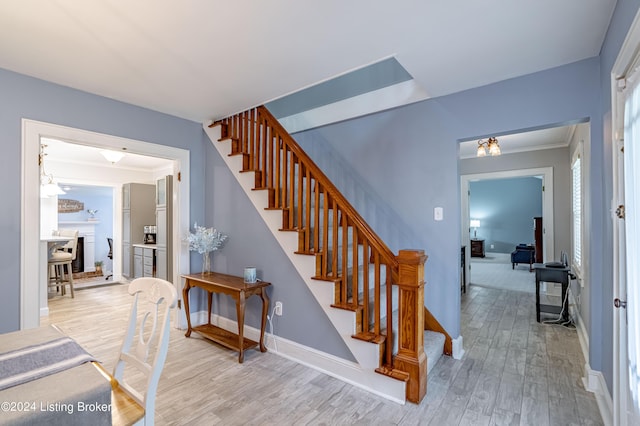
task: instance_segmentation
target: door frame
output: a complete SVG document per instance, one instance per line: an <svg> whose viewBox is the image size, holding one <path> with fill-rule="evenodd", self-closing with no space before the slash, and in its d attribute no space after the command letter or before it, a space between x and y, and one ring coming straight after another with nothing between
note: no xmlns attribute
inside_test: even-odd
<svg viewBox="0 0 640 426"><path fill-rule="evenodd" d="M611 72L611 104L612 112L611 119L612 175L613 197L611 207L611 217L613 229L613 298L619 298L626 301L626 245L624 235L624 223L615 214L618 205L624 204L624 179L621 173L624 166L621 150L624 146L624 95L622 91L624 78L637 67L640 62L640 54L638 50L640 43L640 10L634 18ZM629 419L629 400L627 344L626 310L613 308L613 420L614 424L623 426L636 423L639 419L632 414Z"/></svg>
<svg viewBox="0 0 640 426"><path fill-rule="evenodd" d="M469 185L471 181L525 177L542 176L544 190L542 194L543 240L543 248L544 262L555 259L554 236L554 226L553 213L554 209L553 200L553 167L536 168L460 175L461 201L461 224L462 245L465 246L465 257L470 260L469 203ZM467 270L465 284L469 286L470 274ZM471 264L467 262L467 268Z"/></svg>
<svg viewBox="0 0 640 426"><path fill-rule="evenodd" d="M44 261L40 254L40 172L37 159L40 151L40 138L47 137L84 145L108 149L119 149L126 148L127 152L143 155L158 157L174 160L174 176L180 172L181 178L179 183L174 184L174 204L173 227L174 231L189 229L190 213L190 154L189 150L103 134L34 120L22 119L22 161L21 194L20 295L20 329L38 327L40 323L40 298L41 286L40 267L33 267ZM181 299L180 274L189 273L189 251L179 238L175 238L173 249L174 273L173 282ZM179 328L186 327L186 318L182 310L176 310L174 325ZM116 225L113 232L121 232Z"/></svg>

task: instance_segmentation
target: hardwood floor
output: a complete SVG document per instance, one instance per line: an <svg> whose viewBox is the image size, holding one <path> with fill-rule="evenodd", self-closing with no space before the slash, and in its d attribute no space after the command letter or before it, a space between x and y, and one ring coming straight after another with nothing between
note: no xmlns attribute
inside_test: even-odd
<svg viewBox="0 0 640 426"><path fill-rule="evenodd" d="M462 298L462 331L466 353L462 360L443 357L429 376L427 395L420 405L408 404L401 406L275 354L248 350L243 364L237 363L237 354L196 336L185 338L184 331L172 329L168 357L159 386L156 403L156 425L163 425L336 425L351 424L374 425L603 425L593 394L583 390L581 379L584 361L575 331L557 326L541 325L535 322L534 295L472 286ZM50 300L51 315L41 323L55 323L98 358L109 371L113 368L127 321L130 300L124 284L76 291L76 298L56 297Z"/></svg>

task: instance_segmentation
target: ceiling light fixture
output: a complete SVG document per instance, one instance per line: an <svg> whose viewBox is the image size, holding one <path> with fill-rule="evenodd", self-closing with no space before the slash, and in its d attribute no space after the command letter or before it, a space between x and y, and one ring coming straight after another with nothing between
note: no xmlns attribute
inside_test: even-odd
<svg viewBox="0 0 640 426"><path fill-rule="evenodd" d="M497 138L491 137L486 141L479 140L478 143L477 153L477 157L483 157L487 155L487 151L492 156L497 156L501 155L501 150Z"/></svg>
<svg viewBox="0 0 640 426"><path fill-rule="evenodd" d="M44 167L44 158L47 154L45 152L46 144L41 144L40 147L39 159L39 163L41 174L40 173L41 189L40 194L41 198L51 197L67 193L64 191L54 182L52 174L47 174Z"/></svg>
<svg viewBox="0 0 640 426"><path fill-rule="evenodd" d="M119 161L123 158L125 154L121 152L108 150L103 150L99 152L105 159L113 164L117 163Z"/></svg>

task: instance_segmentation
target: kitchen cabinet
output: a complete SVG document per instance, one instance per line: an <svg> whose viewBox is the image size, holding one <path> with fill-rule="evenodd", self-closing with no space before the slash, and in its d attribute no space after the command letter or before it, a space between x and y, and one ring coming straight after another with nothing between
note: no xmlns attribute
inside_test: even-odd
<svg viewBox="0 0 640 426"><path fill-rule="evenodd" d="M134 255L134 278L145 277L156 277L156 245L142 245L136 244L133 245Z"/></svg>
<svg viewBox="0 0 640 426"><path fill-rule="evenodd" d="M133 267L133 278L138 278L143 276L143 249L140 247L134 246Z"/></svg>

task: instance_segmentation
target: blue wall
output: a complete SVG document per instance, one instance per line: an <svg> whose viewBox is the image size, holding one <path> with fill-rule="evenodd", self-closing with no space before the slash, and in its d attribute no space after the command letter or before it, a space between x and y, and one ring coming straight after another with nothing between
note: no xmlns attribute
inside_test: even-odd
<svg viewBox="0 0 640 426"><path fill-rule="evenodd" d="M524 243L534 244L533 217L542 216L542 180L534 177L524 177L523 178L495 179L470 182L470 195L469 202L470 218L480 220L480 226L477 230L477 238L485 239L485 250L489 252L508 253L512 252L517 244ZM473 236L473 228L470 235Z"/></svg>

